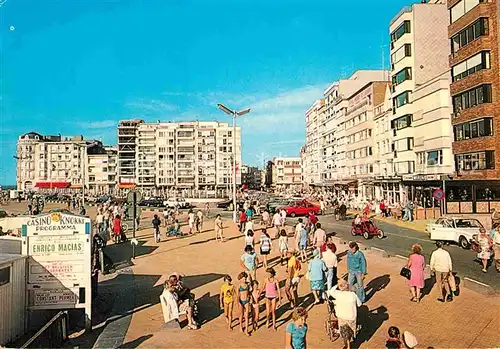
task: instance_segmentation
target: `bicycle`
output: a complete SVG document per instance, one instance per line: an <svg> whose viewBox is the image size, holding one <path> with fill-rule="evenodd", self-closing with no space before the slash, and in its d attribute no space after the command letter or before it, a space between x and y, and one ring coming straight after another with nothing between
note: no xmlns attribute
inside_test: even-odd
<svg viewBox="0 0 500 349"><path fill-rule="evenodd" d="M336 317L335 310L334 300L329 298L327 300L328 314L325 319L325 330L326 334L330 340L330 341L334 342L340 337L340 333L338 321L338 318Z"/></svg>

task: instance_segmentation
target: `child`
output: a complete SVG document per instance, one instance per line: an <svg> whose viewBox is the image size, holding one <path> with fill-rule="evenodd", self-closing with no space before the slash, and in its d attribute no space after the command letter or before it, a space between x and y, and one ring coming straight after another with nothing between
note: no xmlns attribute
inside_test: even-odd
<svg viewBox="0 0 500 349"><path fill-rule="evenodd" d="M272 244L270 236L268 234L266 229L262 229L262 233L260 239L260 253L263 257L264 261L263 262L265 268L267 268L267 259L272 247Z"/></svg>
<svg viewBox="0 0 500 349"><path fill-rule="evenodd" d="M307 252L306 252L308 237L308 233L307 229L303 228L301 229L299 243L300 256L302 263L306 263L305 262L307 259Z"/></svg>
<svg viewBox="0 0 500 349"><path fill-rule="evenodd" d="M244 251L245 251L243 255L241 257L240 265L247 271L249 276L250 276L251 280L255 280L256 278L256 269L259 262L258 258L252 246L246 245Z"/></svg>
<svg viewBox="0 0 500 349"><path fill-rule="evenodd" d="M239 314L240 328L241 332L245 332L248 336L250 335L248 323L249 321L249 310L250 294L249 285L247 281L248 274L245 272L241 272L238 276L239 284L239 288L238 286L237 293L238 301L240 305L240 316ZM246 331L244 331L243 323L243 319L245 319Z"/></svg>
<svg viewBox="0 0 500 349"><path fill-rule="evenodd" d="M306 348L307 344L306 337L308 328L306 323L307 317L307 310L302 307L296 307L292 315L292 322L287 325L286 330L286 349L301 348Z"/></svg>
<svg viewBox="0 0 500 349"><path fill-rule="evenodd" d="M219 241L219 237L221 242L224 242L223 233L223 224L222 219L220 214L217 214L215 221L215 227L216 237L215 241Z"/></svg>
<svg viewBox="0 0 500 349"><path fill-rule="evenodd" d="M280 233L279 242L279 248L281 255L280 263L282 266L285 262L286 265L286 255L288 251L289 247L288 246L288 237L286 232L283 228Z"/></svg>
<svg viewBox="0 0 500 349"><path fill-rule="evenodd" d="M276 298L278 298L278 305L282 304L281 303L281 297L279 285L278 281L275 278L276 273L273 268L269 268L265 271L268 273L268 278L266 279L264 289L265 289L266 305L266 319L267 327L270 328L269 317L272 313L273 328L276 332L277 328L276 321Z"/></svg>
<svg viewBox="0 0 500 349"><path fill-rule="evenodd" d="M221 286L220 295L220 306L224 311L224 315L228 324L229 330L232 330L232 324L233 306L235 290L234 286L232 283L232 279L228 274L224 278L224 282Z"/></svg>
<svg viewBox="0 0 500 349"><path fill-rule="evenodd" d="M258 326L259 314L259 307L260 297L262 290L259 289L259 284L257 280L253 280L252 283L252 292L251 296L252 300L253 320L253 331L257 331L256 330Z"/></svg>
<svg viewBox="0 0 500 349"><path fill-rule="evenodd" d="M245 246L252 246L250 247L254 248L255 241L254 240L254 234L253 230L250 230L246 233L245 238Z"/></svg>

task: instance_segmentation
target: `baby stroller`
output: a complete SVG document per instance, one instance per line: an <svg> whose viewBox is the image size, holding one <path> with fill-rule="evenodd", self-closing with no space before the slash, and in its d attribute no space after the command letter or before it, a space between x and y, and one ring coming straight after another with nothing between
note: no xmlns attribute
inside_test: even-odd
<svg viewBox="0 0 500 349"><path fill-rule="evenodd" d="M340 332L338 322L338 320L335 313L334 300L332 297L328 297L327 302L328 314L325 319L325 330L326 334L331 341L334 342L340 337Z"/></svg>

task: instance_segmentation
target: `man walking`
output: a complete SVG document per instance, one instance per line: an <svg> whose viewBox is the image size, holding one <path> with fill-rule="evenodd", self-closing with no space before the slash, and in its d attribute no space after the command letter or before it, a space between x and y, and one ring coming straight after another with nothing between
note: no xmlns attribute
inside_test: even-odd
<svg viewBox="0 0 500 349"><path fill-rule="evenodd" d="M500 225L499 225L494 229L492 230L491 239L492 237L495 265L497 272L500 272Z"/></svg>
<svg viewBox="0 0 500 349"><path fill-rule="evenodd" d="M321 248L324 244L326 241L326 233L322 228L320 223L316 223L316 229L314 233L313 242L314 245L318 250L321 259Z"/></svg>
<svg viewBox="0 0 500 349"><path fill-rule="evenodd" d="M436 242L437 249L431 253L430 267L431 271L435 273L436 281L440 287L441 296L437 301L444 302L451 302L453 299L449 283L449 278L452 273L452 261L449 252L443 249L443 242L440 241ZM445 296L443 299L443 288L445 291Z"/></svg>
<svg viewBox="0 0 500 349"><path fill-rule="evenodd" d="M366 302L365 301L364 279L367 272L367 265L365 257L363 253L359 249L359 245L355 242L350 242L349 245L350 250L348 251L347 260L349 290L355 292L362 303Z"/></svg>

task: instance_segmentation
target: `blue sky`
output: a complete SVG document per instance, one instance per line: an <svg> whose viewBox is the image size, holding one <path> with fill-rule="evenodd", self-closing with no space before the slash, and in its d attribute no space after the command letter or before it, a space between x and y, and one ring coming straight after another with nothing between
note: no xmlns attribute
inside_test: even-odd
<svg viewBox="0 0 500 349"><path fill-rule="evenodd" d="M395 0L366 1L314 0L293 1L277 0L186 0L86 1L0 0L0 184L15 184L15 145L19 134L32 131L48 134L78 135L100 139L109 144L116 144L116 126L118 119L141 118L149 121L164 120L208 120L231 121L214 106L218 101L235 108L252 107L252 112L239 121L243 135L243 163L257 164L275 155L297 155L305 137L304 112L331 82L358 69L377 69L382 67L382 45L387 45L389 20L409 1ZM387 61L389 48L385 47Z"/></svg>

